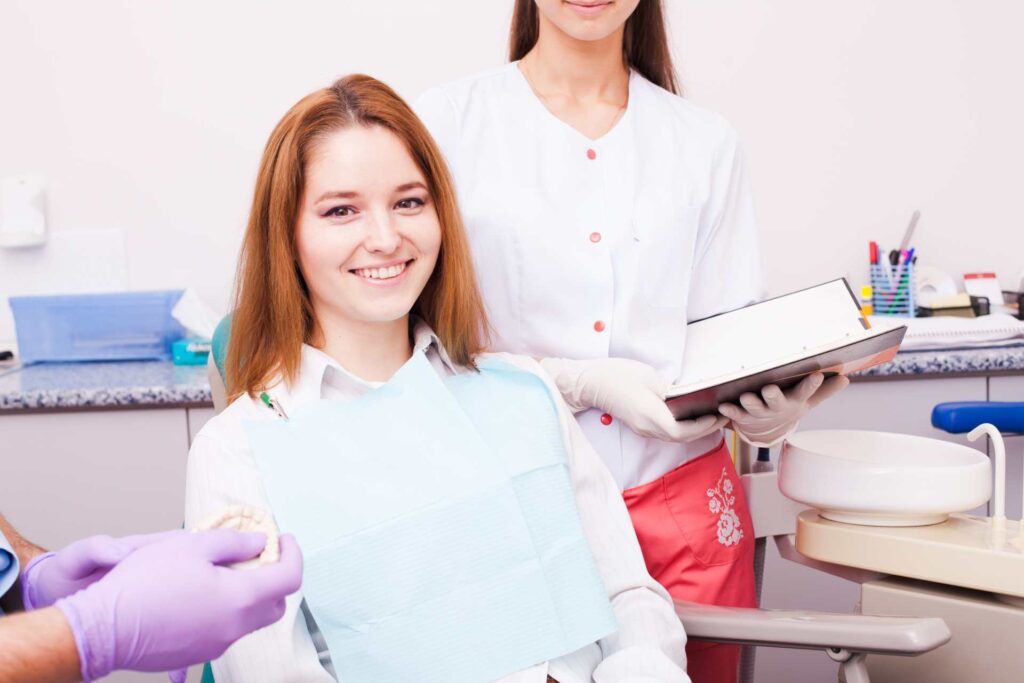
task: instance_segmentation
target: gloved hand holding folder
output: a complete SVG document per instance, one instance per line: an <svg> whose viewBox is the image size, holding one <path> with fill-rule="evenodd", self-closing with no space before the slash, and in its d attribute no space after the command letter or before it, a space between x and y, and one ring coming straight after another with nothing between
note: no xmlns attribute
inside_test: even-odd
<svg viewBox="0 0 1024 683"><path fill-rule="evenodd" d="M539 363L554 380L557 388L574 412L595 408L603 411L622 421L641 436L672 442L686 442L700 438L719 429L727 422L726 418L713 414L677 421L666 405L665 398L669 384L650 365L630 359L614 358L591 360L577 360L546 358Z"/></svg>

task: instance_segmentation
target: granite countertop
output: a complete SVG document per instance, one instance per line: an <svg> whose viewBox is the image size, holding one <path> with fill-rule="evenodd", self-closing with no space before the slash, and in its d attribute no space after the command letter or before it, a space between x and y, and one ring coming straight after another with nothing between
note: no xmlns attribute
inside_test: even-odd
<svg viewBox="0 0 1024 683"><path fill-rule="evenodd" d="M1024 343L1007 346L938 350L900 351L892 362L877 366L858 374L854 377L873 378L902 377L916 375L972 374L981 375L1004 373L1024 373Z"/></svg>
<svg viewBox="0 0 1024 683"><path fill-rule="evenodd" d="M181 406L212 405L206 365L190 366L177 366L168 361L129 361L84 363L46 364L0 369L0 411L86 409L150 406Z"/></svg>
<svg viewBox="0 0 1024 683"><path fill-rule="evenodd" d="M176 366L167 360L139 362L46 364L0 369L0 412L26 410L71 410L112 408L211 405L211 394L205 366ZM892 362L858 374L856 378L869 379L904 378L921 375L1024 373L1024 344L1011 346L976 349L915 351L900 352Z"/></svg>

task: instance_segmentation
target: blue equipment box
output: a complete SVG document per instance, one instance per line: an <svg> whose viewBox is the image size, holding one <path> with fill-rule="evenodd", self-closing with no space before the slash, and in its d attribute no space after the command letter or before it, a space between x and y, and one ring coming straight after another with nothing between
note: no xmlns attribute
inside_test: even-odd
<svg viewBox="0 0 1024 683"><path fill-rule="evenodd" d="M184 328L171 317L171 311L183 294L183 290L72 295L11 297L9 301L14 317L20 356L23 363L130 360L171 359L171 343L186 336Z"/></svg>
<svg viewBox="0 0 1024 683"><path fill-rule="evenodd" d="M172 345L173 364L178 365L202 365L207 363L211 348L211 340L195 338L188 338L175 341Z"/></svg>

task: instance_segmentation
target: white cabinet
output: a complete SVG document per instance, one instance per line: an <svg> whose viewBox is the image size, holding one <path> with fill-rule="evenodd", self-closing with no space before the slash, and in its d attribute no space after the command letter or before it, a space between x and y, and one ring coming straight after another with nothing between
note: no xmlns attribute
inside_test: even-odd
<svg viewBox="0 0 1024 683"><path fill-rule="evenodd" d="M184 505L184 478L189 439L185 408L36 414L0 413L0 510L22 535L45 548L59 548L72 541L94 534L122 535L172 529L182 526ZM156 683L167 680L166 675L123 672L109 677L110 683ZM199 668L190 671L190 681L199 681Z"/></svg>
<svg viewBox="0 0 1024 683"><path fill-rule="evenodd" d="M0 415L0 440L3 462L0 484L0 507L11 523L29 539L45 547L59 547L81 537L101 533L121 535L181 527L184 504L184 480L188 443L185 410L167 409Z"/></svg>

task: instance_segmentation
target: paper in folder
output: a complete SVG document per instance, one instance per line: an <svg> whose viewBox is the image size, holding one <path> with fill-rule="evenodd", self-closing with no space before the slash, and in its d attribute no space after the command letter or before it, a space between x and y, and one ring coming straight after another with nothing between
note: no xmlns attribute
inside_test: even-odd
<svg viewBox="0 0 1024 683"><path fill-rule="evenodd" d="M820 371L829 376L856 372L893 360L906 332L906 326L872 326L861 314L859 303L845 279L838 279L688 324L681 379L669 389L666 401L676 419L687 419L715 412L721 403L736 402L741 394L774 384L785 390L795 385L805 376Z"/></svg>

